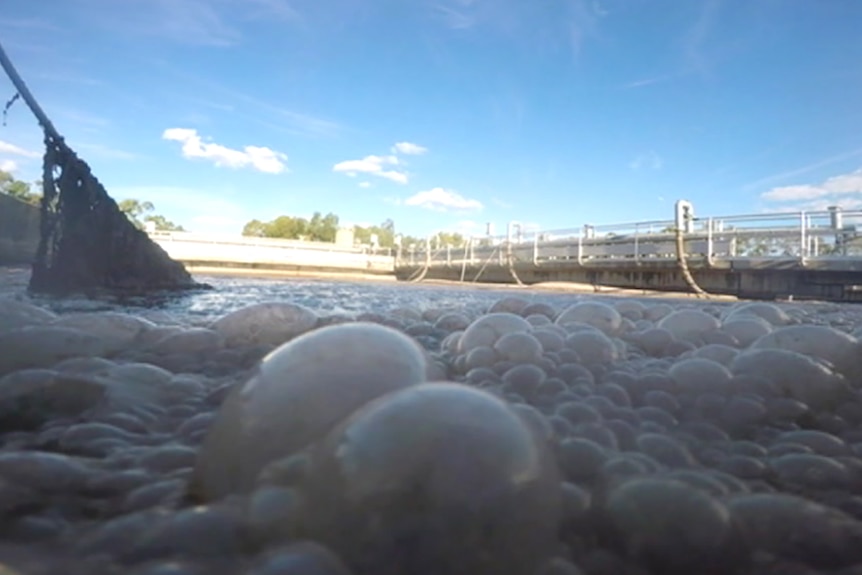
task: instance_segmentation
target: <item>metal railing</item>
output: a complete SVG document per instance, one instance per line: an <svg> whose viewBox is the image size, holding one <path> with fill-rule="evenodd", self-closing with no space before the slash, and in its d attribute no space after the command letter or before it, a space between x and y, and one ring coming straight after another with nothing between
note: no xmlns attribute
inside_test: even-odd
<svg viewBox="0 0 862 575"><path fill-rule="evenodd" d="M569 262L583 265L630 261L647 262L677 257L676 234L678 220L657 220L553 230L525 230L516 222L510 222L506 235L469 237L460 245L439 245L430 239L421 245L399 250L396 254L396 266L461 266L504 265L528 263L538 266L553 262ZM749 259L793 260L803 264L810 260L835 259L860 259L862 251L862 210L829 209L821 211L765 213L701 218L692 218L686 223L684 235L685 257L691 261L711 264Z"/></svg>

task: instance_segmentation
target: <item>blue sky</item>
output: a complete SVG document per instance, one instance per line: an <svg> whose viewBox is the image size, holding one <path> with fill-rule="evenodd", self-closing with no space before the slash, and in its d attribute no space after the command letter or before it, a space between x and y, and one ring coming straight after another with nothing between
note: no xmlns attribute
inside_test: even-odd
<svg viewBox="0 0 862 575"><path fill-rule="evenodd" d="M196 232L238 233L247 220L333 211L346 223L377 223L391 217L400 231L417 236L450 229L481 234L487 221L501 232L509 220L548 229L671 217L674 199L689 199L700 216L831 206L862 207L862 1L839 0L4 0L0 20L0 41L55 125L115 197L153 201L156 211ZM41 134L30 112L19 101L0 130L0 166L30 181L40 177ZM15 91L3 76L0 96L5 102Z"/></svg>

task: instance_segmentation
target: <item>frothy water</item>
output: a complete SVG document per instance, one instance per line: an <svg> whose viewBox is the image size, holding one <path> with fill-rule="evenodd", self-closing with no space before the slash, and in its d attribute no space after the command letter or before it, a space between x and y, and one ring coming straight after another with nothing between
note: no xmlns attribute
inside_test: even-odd
<svg viewBox="0 0 862 575"><path fill-rule="evenodd" d="M25 297L26 272L0 269L0 571L25 574L246 574L521 575L857 573L862 564L862 307L825 303L782 304L577 295L522 290L400 284L200 277L216 290L127 301L55 300Z"/></svg>

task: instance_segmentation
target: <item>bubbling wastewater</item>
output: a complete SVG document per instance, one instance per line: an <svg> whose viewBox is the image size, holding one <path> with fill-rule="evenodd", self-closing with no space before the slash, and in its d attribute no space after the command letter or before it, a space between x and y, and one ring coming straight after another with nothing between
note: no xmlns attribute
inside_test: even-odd
<svg viewBox="0 0 862 575"><path fill-rule="evenodd" d="M862 569L862 364L862 312L850 306L614 298L402 287L318 283L317 292L301 282L285 293L284 284L229 281L239 300L213 313L216 298L229 302L228 292L199 294L183 309L175 302L153 311L111 305L98 309L8 296L0 298L0 571L18 574L245 574L522 575L854 573Z"/></svg>

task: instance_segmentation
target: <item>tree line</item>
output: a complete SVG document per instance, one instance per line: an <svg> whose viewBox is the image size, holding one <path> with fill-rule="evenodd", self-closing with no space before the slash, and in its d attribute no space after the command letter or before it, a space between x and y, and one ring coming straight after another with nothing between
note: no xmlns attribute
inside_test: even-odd
<svg viewBox="0 0 862 575"><path fill-rule="evenodd" d="M266 222L254 219L245 224L242 232L243 236L328 242L334 242L340 226L340 217L331 212L324 215L316 211L310 219L294 216L283 215ZM367 226L353 225L354 244L375 245L382 248L395 248L399 240L402 247L419 246L425 239L397 233L393 220L387 219L380 224ZM466 239L459 233L441 232L432 237L432 244L438 247L446 246L461 247Z"/></svg>
<svg viewBox="0 0 862 575"><path fill-rule="evenodd" d="M150 222L155 225L156 230L163 231L185 231L183 227L168 220L164 216L154 213L155 208L151 202L132 199L126 199L117 203L118 207L134 225L140 229L145 229L147 223ZM42 198L41 190L43 186L41 181L37 181L31 184L25 181L16 179L11 173L0 170L0 192L32 205L39 206Z"/></svg>
<svg viewBox="0 0 862 575"><path fill-rule="evenodd" d="M245 224L242 232L244 236L327 242L334 242L340 226L340 216L330 212L324 215L320 212L315 212L310 219L300 217L283 215L266 222L254 219ZM427 239L397 233L395 224L391 218L377 225L353 226L354 244L375 245L382 248L395 248L399 240L402 247L407 249L424 244ZM157 231L186 231L183 226L175 223L156 213L152 202L125 198L117 203L118 207L137 228L145 229L148 223L153 223ZM38 181L32 184L16 179L11 173L0 170L0 192L35 206L40 206L42 182ZM459 233L441 232L431 237L432 247L439 248L449 246L456 248L464 246L465 237Z"/></svg>

